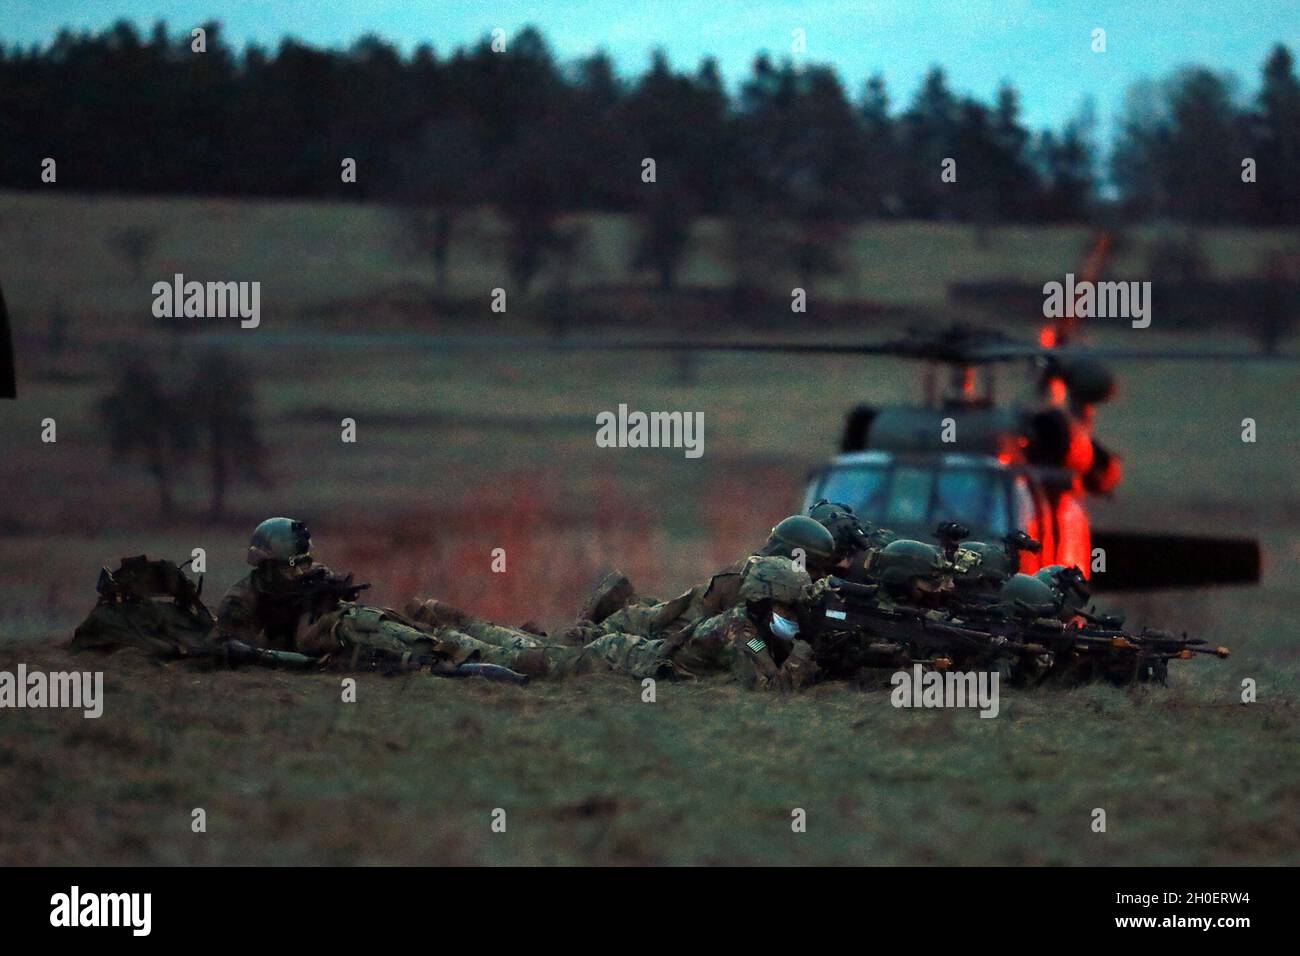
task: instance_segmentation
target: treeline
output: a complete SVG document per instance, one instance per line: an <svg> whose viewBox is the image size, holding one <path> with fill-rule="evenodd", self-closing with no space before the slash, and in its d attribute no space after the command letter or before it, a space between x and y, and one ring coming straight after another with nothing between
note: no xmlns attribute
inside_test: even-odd
<svg viewBox="0 0 1300 956"><path fill-rule="evenodd" d="M438 211L490 204L545 219L563 210L634 211L670 226L704 213L776 214L790 222L836 223L878 217L1035 222L1084 220L1094 214L1105 178L1114 183L1121 208L1136 217L1170 217L1191 222L1300 223L1300 90L1289 51L1278 45L1266 60L1257 93L1239 98L1228 78L1200 68L1131 91L1113 155L1098 157L1088 109L1057 130L1031 131L1022 122L1016 89L1004 85L989 103L952 92L941 69L932 69L912 101L897 109L880 75L851 95L832 68L757 57L751 73L729 97L713 61L682 72L657 53L644 74L624 82L604 54L558 64L538 31L526 28L495 51L490 38L442 58L427 44L407 56L372 36L344 50L324 50L286 39L276 50L230 48L217 23L206 23L206 53L192 53L190 32L171 37L161 22L144 38L125 20L98 35L62 33L45 48L0 48L0 187L38 188L41 159L56 158L61 186L120 192L376 199ZM357 160L357 183L341 182L342 158ZM642 181L645 158L655 159L655 190ZM956 183L940 177L945 158L956 159ZM1254 159L1257 182L1243 182L1243 159Z"/></svg>

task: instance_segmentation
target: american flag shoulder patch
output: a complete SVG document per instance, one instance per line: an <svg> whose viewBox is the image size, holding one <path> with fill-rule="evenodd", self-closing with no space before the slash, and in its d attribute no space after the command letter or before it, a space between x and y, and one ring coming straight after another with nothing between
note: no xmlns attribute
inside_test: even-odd
<svg viewBox="0 0 1300 956"><path fill-rule="evenodd" d="M756 637L747 642L747 647L756 654L765 650L766 646L762 638Z"/></svg>

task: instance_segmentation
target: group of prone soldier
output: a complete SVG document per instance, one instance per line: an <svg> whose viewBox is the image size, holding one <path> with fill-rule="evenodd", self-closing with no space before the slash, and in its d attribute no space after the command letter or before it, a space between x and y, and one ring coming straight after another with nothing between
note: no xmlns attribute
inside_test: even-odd
<svg viewBox="0 0 1300 956"><path fill-rule="evenodd" d="M970 532L955 521L938 525L938 545L899 538L858 518L847 505L821 500L807 512L778 522L761 548L670 601L639 599L627 579L616 572L601 582L574 624L550 636L529 625L518 629L482 620L437 600L414 599L401 611L367 605L358 600L366 586L315 562L309 530L302 522L280 517L265 520L254 531L246 557L253 570L229 590L219 604L209 641L228 661L339 670L427 670L449 676L475 675L514 682L610 670L643 680L727 674L752 689L797 689L825 679L863 680L904 667L997 671L1014 683L1103 678L1121 683L1165 679L1167 660L1207 653L1226 656L1228 651L1161 631L1126 632L1121 619L1088 611L1089 587L1080 569L1049 565L1033 575L1020 573L1021 553L1040 546L1022 531L993 544L965 540ZM101 578L101 602L117 600Z"/></svg>

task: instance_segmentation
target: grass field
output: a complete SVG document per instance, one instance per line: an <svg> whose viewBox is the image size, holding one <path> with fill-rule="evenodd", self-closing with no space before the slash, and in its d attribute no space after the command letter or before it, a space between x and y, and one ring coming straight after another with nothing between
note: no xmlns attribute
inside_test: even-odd
<svg viewBox="0 0 1300 956"><path fill-rule="evenodd" d="M1297 716L1279 669L1262 685L1263 703L1248 707L1235 703L1228 677L1253 669L1239 664L1180 676L1171 688L1128 692L1097 686L1066 693L1004 695L1001 716L984 721L971 712L894 710L885 694L824 685L798 697L759 696L722 683L662 685L656 704L641 703L636 683L607 677L523 688L414 677L362 676L356 704L340 704L338 677L266 673L193 673L124 661L108 665L108 709L97 722L64 712L12 711L0 750L0 794L11 811L0 844L5 863L435 863L1200 864L1295 863L1297 848ZM0 651L0 666L85 667L55 650L7 647ZM206 810L207 833L190 832L192 809ZM1091 832L1092 810L1107 811L1107 833ZM791 832L794 808L807 811L807 833ZM506 811L506 832L494 834L489 824L497 807Z"/></svg>
<svg viewBox="0 0 1300 956"><path fill-rule="evenodd" d="M1115 500L1093 507L1099 525L1258 535L1266 558L1261 587L1125 598L1131 622L1182 627L1233 647L1233 658L1176 664L1168 688L1004 692L1000 717L892 709L886 692L829 685L792 698L748 694L724 682L660 685L656 704L641 703L638 685L610 677L520 688L433 679L361 676L357 703L341 704L338 676L199 672L124 658L85 661L59 648L92 604L98 567L137 552L181 558L200 545L208 552L207 594L215 596L239 575L248 530L267 513L291 513L311 523L322 559L373 582L378 603L429 593L500 621L564 624L602 571L619 566L647 593L675 593L749 549L797 502L804 474L833 450L844 408L857 401L902 401L913 395L914 371L895 361L731 356L701 359L694 384L680 382L671 361L581 353L243 349L255 373L272 483L236 485L225 521L204 522L201 472L177 488L184 517L161 523L150 479L137 466L111 464L93 407L122 355L149 351L163 361L175 345L149 326L147 284L172 272L265 280L266 326L310 324L317 311L364 327L368 301L424 293L425 269L393 256L385 217L369 208L6 196L0 198L0 264L19 343L20 400L0 409L0 667L104 668L108 699L99 721L56 711L0 710L0 800L13 809L0 833L0 863L820 863L1279 864L1300 862L1300 620L1297 372L1284 366L1120 365L1121 395L1100 413L1099 433L1125 456L1126 480ZM986 253L962 246L961 227L902 225L861 230L863 265L850 280L869 298L938 313L948 279L1061 271L1076 265L1083 231L1012 231ZM595 414L618 406L705 412L705 455L595 447ZM140 290L104 243L110 229L153 216L168 230ZM1217 269L1249 268L1254 251L1295 236L1216 235ZM1167 337L1153 330L1102 332L1115 344L1250 347L1228 336ZM494 284L490 242L457 260L451 281L462 290ZM619 222L596 221L610 236L590 281L625 281L614 250L627 239ZM44 348L45 317L56 297L74 316L62 356ZM718 267L703 250L687 269L705 285ZM358 443L339 442L339 420L357 419ZM1241 680L1258 681L1259 703L1240 704ZM38 441L44 417L57 419L58 443ZM1258 420L1259 442L1240 441L1242 418ZM808 811L808 833L791 833L791 809ZM489 571L494 547L507 549L507 573ZM193 808L207 810L207 834L190 832ZM1095 807L1108 811L1106 834L1089 829ZM494 808L507 811L506 833L489 829Z"/></svg>

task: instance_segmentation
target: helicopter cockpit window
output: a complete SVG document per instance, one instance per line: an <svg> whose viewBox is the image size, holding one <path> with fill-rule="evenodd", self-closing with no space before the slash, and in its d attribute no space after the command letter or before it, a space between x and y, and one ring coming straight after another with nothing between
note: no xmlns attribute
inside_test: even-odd
<svg viewBox="0 0 1300 956"><path fill-rule="evenodd" d="M1013 530L1010 524L1007 495L1005 485L996 479L988 490L989 511L987 518L988 529L999 535L1004 535Z"/></svg>
<svg viewBox="0 0 1300 956"><path fill-rule="evenodd" d="M887 525L905 526L928 523L934 480L934 472L927 469L905 466L895 468L893 485L887 513L884 519Z"/></svg>
<svg viewBox="0 0 1300 956"><path fill-rule="evenodd" d="M832 469L826 476L816 495L834 501L842 501L853 507L858 514L876 521L884 508L888 474L888 469L877 466Z"/></svg>
<svg viewBox="0 0 1300 956"><path fill-rule="evenodd" d="M929 518L931 524L946 520L960 520L983 534L1004 535L1009 529L1008 503L1005 485L1000 474L990 469L955 468L942 471L939 475L936 488L934 509Z"/></svg>
<svg viewBox="0 0 1300 956"><path fill-rule="evenodd" d="M981 535L999 536L1012 530L1007 476L994 469L965 466L945 467L937 463L927 466L897 463L873 464L833 468L827 472L808 500L821 497L850 504L861 517L903 533L924 535L940 521L957 519Z"/></svg>

